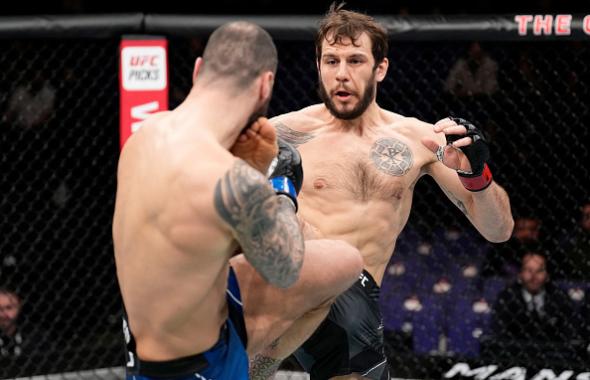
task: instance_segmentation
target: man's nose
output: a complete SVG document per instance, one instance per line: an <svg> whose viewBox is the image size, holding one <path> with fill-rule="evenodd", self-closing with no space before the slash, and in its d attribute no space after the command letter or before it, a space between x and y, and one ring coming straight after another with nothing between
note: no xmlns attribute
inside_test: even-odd
<svg viewBox="0 0 590 380"><path fill-rule="evenodd" d="M348 81L349 79L349 69L347 63L343 61L339 63L338 70L337 69L336 79L339 81Z"/></svg>

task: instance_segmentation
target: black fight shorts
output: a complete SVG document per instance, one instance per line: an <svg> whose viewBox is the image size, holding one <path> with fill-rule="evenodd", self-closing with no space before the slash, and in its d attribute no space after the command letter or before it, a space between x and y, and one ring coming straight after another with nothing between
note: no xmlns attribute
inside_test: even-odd
<svg viewBox="0 0 590 380"><path fill-rule="evenodd" d="M359 374L368 379L381 380L390 379L384 348L383 325L378 303L380 289L368 272L364 271L357 282L349 289L338 297L332 306L328 316L313 334L293 355L304 369L310 374L311 380L325 380L335 376L340 376L355 373Z"/></svg>

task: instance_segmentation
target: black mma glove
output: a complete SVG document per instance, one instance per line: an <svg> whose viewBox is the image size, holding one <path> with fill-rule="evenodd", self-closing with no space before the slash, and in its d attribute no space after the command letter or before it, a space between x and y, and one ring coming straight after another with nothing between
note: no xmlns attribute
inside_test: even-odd
<svg viewBox="0 0 590 380"><path fill-rule="evenodd" d="M295 147L281 139L279 137L277 141L279 150L276 160L271 163L269 179L270 184L278 195L285 195L293 202L296 212L298 208L297 196L302 186L303 178L303 173L301 156Z"/></svg>
<svg viewBox="0 0 590 380"><path fill-rule="evenodd" d="M471 144L460 148L469 161L472 169L471 173L457 170L459 178L466 189L473 192L481 191L487 188L493 182L492 174L487 164L490 156L489 146L482 132L470 122L462 118L450 117L456 123L465 127L468 132L464 135L446 135L447 145L455 141L464 137L469 137L473 140Z"/></svg>

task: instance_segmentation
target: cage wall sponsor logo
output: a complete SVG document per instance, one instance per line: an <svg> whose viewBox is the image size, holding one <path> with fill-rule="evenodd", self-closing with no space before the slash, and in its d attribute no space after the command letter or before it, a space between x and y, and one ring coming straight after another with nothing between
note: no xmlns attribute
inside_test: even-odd
<svg viewBox="0 0 590 380"><path fill-rule="evenodd" d="M547 36L551 35L560 36L571 36L572 14L542 15L528 15L516 15L513 20L517 23L518 35L525 36L532 31L532 34L538 36ZM582 30L586 35L590 35L590 15L586 15L582 21Z"/></svg>
<svg viewBox="0 0 590 380"><path fill-rule="evenodd" d="M140 120L131 124L131 129L132 133L136 132L140 128L142 124L143 120L147 119L153 112L160 110L160 105L158 101L154 101L148 103L135 106L131 108L131 115L132 119L136 119Z"/></svg>
<svg viewBox="0 0 590 380"><path fill-rule="evenodd" d="M537 372L531 373L524 367L513 367L506 369L499 369L498 365L493 364L471 369L468 363L456 363L448 372L444 374L444 378L448 379L459 378L472 378L476 380L566 380L590 380L590 372L581 372L576 375L575 371L569 370L565 370L557 373L551 369L542 369Z"/></svg>
<svg viewBox="0 0 590 380"><path fill-rule="evenodd" d="M162 90L167 86L166 63L166 50L162 47L153 46L155 47L124 47L122 50L122 69L123 89L130 91Z"/></svg>

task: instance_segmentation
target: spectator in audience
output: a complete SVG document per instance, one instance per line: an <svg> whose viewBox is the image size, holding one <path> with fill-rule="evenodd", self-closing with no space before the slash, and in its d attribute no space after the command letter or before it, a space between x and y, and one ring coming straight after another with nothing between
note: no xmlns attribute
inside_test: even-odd
<svg viewBox="0 0 590 380"><path fill-rule="evenodd" d="M528 216L530 217L520 217L516 218L512 236L509 241L505 243L493 244L486 256L482 269L482 275L486 277L491 277L495 276L513 279L518 273L522 256L526 251L539 249L539 236L541 225L541 220L537 218Z"/></svg>
<svg viewBox="0 0 590 380"><path fill-rule="evenodd" d="M21 301L17 294L14 292L5 288L0 288L0 358L19 357L22 353L23 337L19 327L18 321L21 308Z"/></svg>
<svg viewBox="0 0 590 380"><path fill-rule="evenodd" d="M42 330L39 325L31 323L29 318L23 318L23 302L21 298L14 290L0 286L0 379L27 376L39 373L39 370L48 371L57 369L50 362L42 363L38 359L46 360L57 352L56 348L58 343L49 331ZM64 355L63 347L60 347L59 354Z"/></svg>
<svg viewBox="0 0 590 380"><path fill-rule="evenodd" d="M551 284L547 270L545 255L539 252L529 251L523 257L521 267L517 282L509 286L500 293L496 302L493 307L491 324L493 338L503 343L510 344L520 347L537 346L545 344L561 343L566 344L576 336L575 328L577 323L572 302L565 292Z"/></svg>
<svg viewBox="0 0 590 380"><path fill-rule="evenodd" d="M39 70L34 73L30 82L17 86L9 100L8 106L5 117L7 121L26 129L34 128L44 123L50 118L54 111L54 106L56 98L56 90L44 76L42 72Z"/></svg>
<svg viewBox="0 0 590 380"><path fill-rule="evenodd" d="M458 59L451 69L446 79L445 90L453 95L459 97L483 95L493 95L498 89L497 73L498 69L498 64L482 48L479 42L472 42L469 47L467 57Z"/></svg>
<svg viewBox="0 0 590 380"><path fill-rule="evenodd" d="M564 254L562 271L566 278L573 280L590 280L590 201L586 201L581 208L581 213L578 225L569 235L564 244L563 248Z"/></svg>

